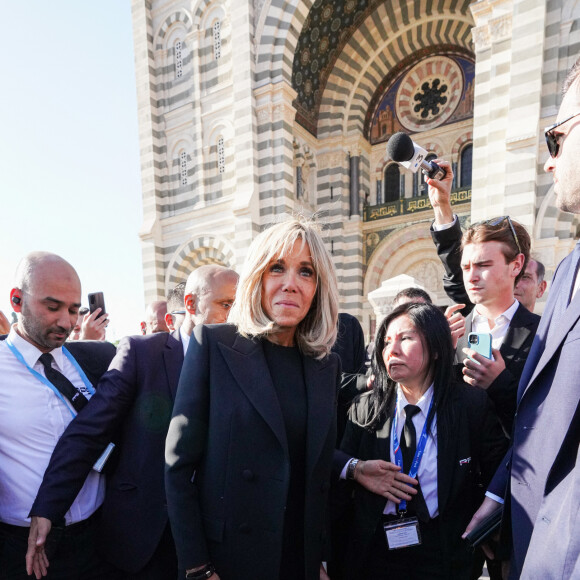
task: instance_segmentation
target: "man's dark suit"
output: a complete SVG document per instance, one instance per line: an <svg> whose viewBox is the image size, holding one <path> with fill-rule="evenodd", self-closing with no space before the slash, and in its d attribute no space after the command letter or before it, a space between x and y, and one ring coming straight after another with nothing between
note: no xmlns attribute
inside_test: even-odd
<svg viewBox="0 0 580 580"><path fill-rule="evenodd" d="M181 568L187 569L212 561L222 580L242 579L271 580L279 577L282 548L285 508L290 480L290 466L287 435L282 412L266 359L261 340L241 337L232 324L199 326L195 328L184 364L174 408L174 414L167 438L167 462L166 485L170 518ZM306 438L304 532L304 554L307 580L318 579L325 536L325 514L336 431L336 404L340 367L337 355L332 354L321 360L303 356L303 368L308 410Z"/></svg>
<svg viewBox="0 0 580 580"><path fill-rule="evenodd" d="M437 471L439 522L440 534L445 560L449 566L449 572L469 569L471 564L469 552L461 540L461 535L483 496L478 483L489 481L503 455L507 443L491 404L484 392L468 385L456 384L450 388L449 413L437 415ZM346 499L349 489L354 489L354 513L345 566L345 578L352 580L366 578L364 571L372 542L386 504L386 499L350 482L342 482L338 494ZM348 455L364 460L390 457L392 412L378 430L372 432L349 421L341 447ZM367 419L369 411L368 396L364 395L351 410L353 418L363 422Z"/></svg>
<svg viewBox="0 0 580 580"><path fill-rule="evenodd" d="M516 399L518 384L540 320L539 316L532 313L520 304L510 323L508 332L500 348L500 352L507 366L487 389L487 393L493 402L502 426L507 434L511 434L516 405ZM472 330L473 306L465 289L461 267L461 229L458 219L450 229L438 231L431 230L438 254L445 268L444 287L450 298L456 302L466 304L466 310L470 312L466 317L465 335L459 339L456 350L457 377L462 378L463 348L468 346L467 337Z"/></svg>
<svg viewBox="0 0 580 580"><path fill-rule="evenodd" d="M119 345L117 354L108 371L99 382L96 393L85 408L68 427L56 447L31 511L32 515L42 516L54 521L62 517L78 492L96 459L111 440L115 440L118 446L115 469L107 478L107 486L102 511L102 529L101 533L103 556L116 567L131 573L138 571L147 563L158 545L168 521L164 487L164 459L165 439L183 359L183 347L177 330L173 335L165 333L124 338Z"/></svg>
<svg viewBox="0 0 580 580"><path fill-rule="evenodd" d="M566 286L567 276L573 257L568 255L557 269L543 315L519 384L517 410L514 428L511 452L498 470L488 490L506 500L502 529L504 541L511 534L513 542L511 577L518 578L524 562L535 522L540 511L545 505L554 510L558 503L553 497L554 492L564 500L567 491L558 484L566 480L570 486L575 480L567 476L575 465L570 461L562 461L560 455L569 433L577 432L578 416L576 412L580 398L580 376L578 364L580 341L580 292L577 293L555 328L550 328L559 297L569 297L571 288ZM573 444L578 446L578 434ZM552 554L552 557L559 558L561 554Z"/></svg>

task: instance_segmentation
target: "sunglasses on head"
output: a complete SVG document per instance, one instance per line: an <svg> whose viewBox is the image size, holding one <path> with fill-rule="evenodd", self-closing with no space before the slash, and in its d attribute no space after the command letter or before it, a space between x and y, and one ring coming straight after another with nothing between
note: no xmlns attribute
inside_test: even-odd
<svg viewBox="0 0 580 580"><path fill-rule="evenodd" d="M545 129L545 136L548 149L551 157L553 158L557 157L559 150L560 145L559 140L566 135L560 134L554 134L553 131L558 127L564 124L579 115L580 115L580 112L570 116L564 120L560 122L554 124L550 126Z"/></svg>
<svg viewBox="0 0 580 580"><path fill-rule="evenodd" d="M507 216L503 216L495 218L481 222L483 225L498 226L503 222L507 220L509 226L515 241L519 253L523 253L521 247L517 234L512 221L509 215Z"/></svg>

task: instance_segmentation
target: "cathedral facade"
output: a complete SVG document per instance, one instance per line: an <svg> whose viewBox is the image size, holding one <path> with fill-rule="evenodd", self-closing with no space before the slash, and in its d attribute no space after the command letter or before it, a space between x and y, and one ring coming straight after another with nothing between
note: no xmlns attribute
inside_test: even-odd
<svg viewBox="0 0 580 580"><path fill-rule="evenodd" d="M368 337L373 331L374 315L366 296L384 280L408 273L429 290L438 304L448 303L440 282L443 272L430 237L432 211L421 175L409 173L387 158L386 143L392 134L404 130L431 155L451 161L455 175L452 202L463 224L506 214L524 223L532 237L534 254L546 265L548 280L559 260L570 251L579 226L575 217L556 210L551 177L542 171L547 154L543 131L557 116L562 81L580 51L580 2L563 0L399 0L132 0L139 120L144 220L141 232L146 302L162 298L200 264L217 263L239 270L251 240L261 229L291 213L314 214L324 227L324 236L337 268L342 309L358 316Z"/></svg>

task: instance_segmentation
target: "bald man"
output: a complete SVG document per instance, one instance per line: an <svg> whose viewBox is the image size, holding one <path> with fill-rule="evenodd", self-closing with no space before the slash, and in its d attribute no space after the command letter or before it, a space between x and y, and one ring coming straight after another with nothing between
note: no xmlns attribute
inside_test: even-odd
<svg viewBox="0 0 580 580"><path fill-rule="evenodd" d="M116 352L111 343L65 343L77 320L81 299L81 285L75 269L58 255L42 252L35 252L25 257L19 265L10 298L14 310L18 315L18 321L0 343L0 577L7 579L27 578L24 560L30 523L29 512L56 443L76 415L85 411L98 381ZM81 487L70 506L55 523L60 527L51 539L55 554L51 571L55 578L69 578L66 571L82 562L87 566L86 578L104 578L109 576L110 567L100 560L95 551L96 515L104 497L104 478L94 470Z"/></svg>
<svg viewBox="0 0 580 580"><path fill-rule="evenodd" d="M90 472L92 465L109 441L118 433L117 443L119 455L115 471L109 475L102 511L101 551L105 559L123 572L125 578L152 580L177 577L177 563L174 543L168 521L164 488L165 441L182 364L193 328L198 324L226 322L235 294L238 277L232 270L216 265L206 265L195 270L187 280L184 299L185 321L175 332L127 337L120 342L117 355L98 386L97 393L83 415L71 424L58 443L31 511L32 519L30 544L41 549L30 549L27 558L28 568L42 574L46 569L42 552L51 523L58 520L71 504Z"/></svg>
<svg viewBox="0 0 580 580"><path fill-rule="evenodd" d="M168 332L168 328L166 322L167 306L167 302L163 300L159 300L151 303L147 306L145 317L145 334L153 334L161 332Z"/></svg>

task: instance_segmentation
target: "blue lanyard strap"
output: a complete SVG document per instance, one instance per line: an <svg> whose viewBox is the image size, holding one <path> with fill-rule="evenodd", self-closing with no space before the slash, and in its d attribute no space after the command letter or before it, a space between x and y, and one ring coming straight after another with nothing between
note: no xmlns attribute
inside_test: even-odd
<svg viewBox="0 0 580 580"><path fill-rule="evenodd" d="M11 341L8 337L5 342L19 362L21 362L28 370L32 375L52 390L57 397L64 403L74 419L76 413L67 400L50 381L27 364L24 358L15 345ZM67 349L63 345L62 349L64 354L78 372L87 389L92 395L95 392L93 387L86 375L77 362Z"/></svg>
<svg viewBox="0 0 580 580"><path fill-rule="evenodd" d="M419 441L417 445L416 450L408 475L413 478L416 478L418 470L426 445L428 436L427 432L427 428L433 405L433 397L432 397L427 415ZM397 415L399 395L397 394L394 417L392 425L392 438L396 465L403 469L403 459L397 434L397 429L398 419ZM402 500L398 506L398 512L406 512L406 500Z"/></svg>

